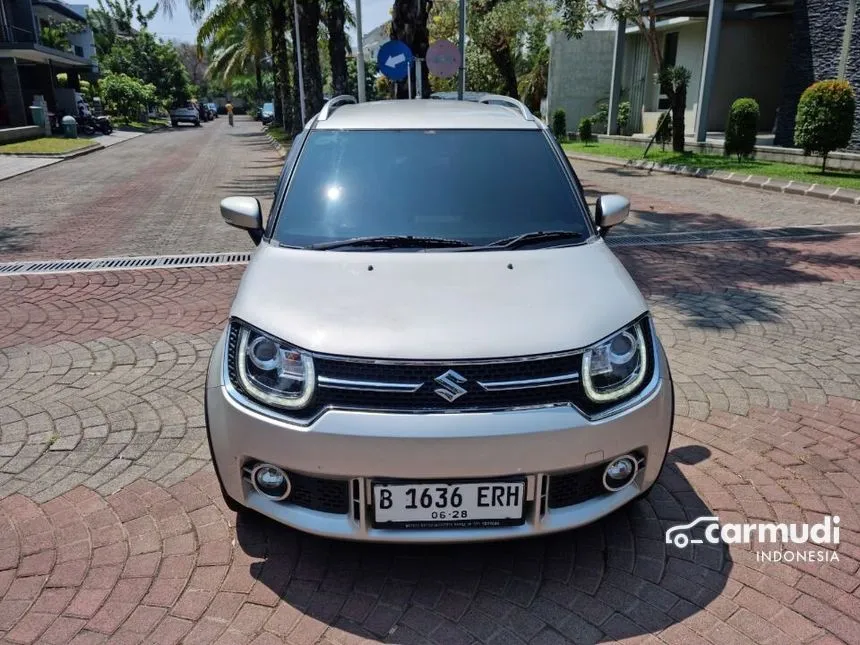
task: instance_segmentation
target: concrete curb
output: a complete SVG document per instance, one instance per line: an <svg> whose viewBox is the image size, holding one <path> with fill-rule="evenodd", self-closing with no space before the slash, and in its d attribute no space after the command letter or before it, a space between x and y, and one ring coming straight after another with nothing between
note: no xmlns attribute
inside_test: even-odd
<svg viewBox="0 0 860 645"><path fill-rule="evenodd" d="M856 205L860 205L860 192L836 186L806 183L782 179L678 165L663 164L645 160L628 160L605 156L566 152L567 158L602 163L610 165L685 176L710 179L733 185L739 185L777 192L812 197Z"/></svg>
<svg viewBox="0 0 860 645"><path fill-rule="evenodd" d="M282 158L286 158L286 150L283 145L266 132L265 131L265 136L275 150Z"/></svg>

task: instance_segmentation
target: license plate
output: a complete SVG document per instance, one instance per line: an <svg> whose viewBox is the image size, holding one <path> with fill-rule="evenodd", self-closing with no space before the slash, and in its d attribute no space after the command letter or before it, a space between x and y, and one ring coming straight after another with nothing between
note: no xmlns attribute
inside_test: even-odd
<svg viewBox="0 0 860 645"><path fill-rule="evenodd" d="M373 483L374 523L378 527L408 529L466 527L492 527L522 524L524 516L525 481L447 483L413 483L405 484Z"/></svg>

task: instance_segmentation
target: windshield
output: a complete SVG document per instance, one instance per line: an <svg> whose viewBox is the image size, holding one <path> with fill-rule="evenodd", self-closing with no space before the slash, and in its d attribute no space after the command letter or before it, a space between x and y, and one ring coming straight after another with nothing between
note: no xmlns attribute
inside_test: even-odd
<svg viewBox="0 0 860 645"><path fill-rule="evenodd" d="M280 208L272 237L287 246L304 246L368 236L407 236L445 238L480 245L534 231L572 231L584 239L590 236L587 215L551 145L541 131L493 130L324 131L310 132L300 154L285 197ZM572 244L571 238L548 240L547 244Z"/></svg>
<svg viewBox="0 0 860 645"><path fill-rule="evenodd" d="M263 106L263 111L272 112L274 111L274 104L272 103L265 103Z"/></svg>

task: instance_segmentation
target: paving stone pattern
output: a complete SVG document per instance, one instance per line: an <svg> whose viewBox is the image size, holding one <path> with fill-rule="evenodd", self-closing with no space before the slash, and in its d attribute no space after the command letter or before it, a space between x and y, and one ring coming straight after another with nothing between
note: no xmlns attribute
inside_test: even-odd
<svg viewBox="0 0 860 645"><path fill-rule="evenodd" d="M256 516L228 512L219 496L205 441L202 390L208 356L223 327L242 266L0 277L0 643L142 643L307 644L400 643L471 644L636 642L653 643L860 643L860 291L859 236L828 239L622 248L616 252L644 291L671 361L677 396L675 435L660 481L649 497L589 527L550 537L490 545L432 546L357 545L302 535ZM664 543L664 530L674 524L712 514L731 521L817 521L826 513L842 518L837 563L761 563L755 557L756 545L693 545L683 550ZM630 228L695 229L701 219L750 226L779 217L782 195L761 209L754 194L745 220L734 205L688 212L697 180L673 177L670 190L651 193L650 179L593 173L586 177L590 190L629 192L660 207L656 216L638 215ZM201 137L232 137L206 125ZM814 208L798 197L797 212Z"/></svg>

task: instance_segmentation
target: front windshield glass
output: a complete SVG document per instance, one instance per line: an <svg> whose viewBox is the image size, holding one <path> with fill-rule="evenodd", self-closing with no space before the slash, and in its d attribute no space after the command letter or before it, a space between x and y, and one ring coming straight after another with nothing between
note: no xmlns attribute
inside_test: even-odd
<svg viewBox="0 0 860 645"><path fill-rule="evenodd" d="M541 131L491 130L319 131L309 132L277 218L274 240L289 246L304 246L358 237L402 235L454 239L480 245L527 232L565 230L580 233L583 240L590 235L586 213L551 146ZM571 240L555 240L554 244L571 244Z"/></svg>

